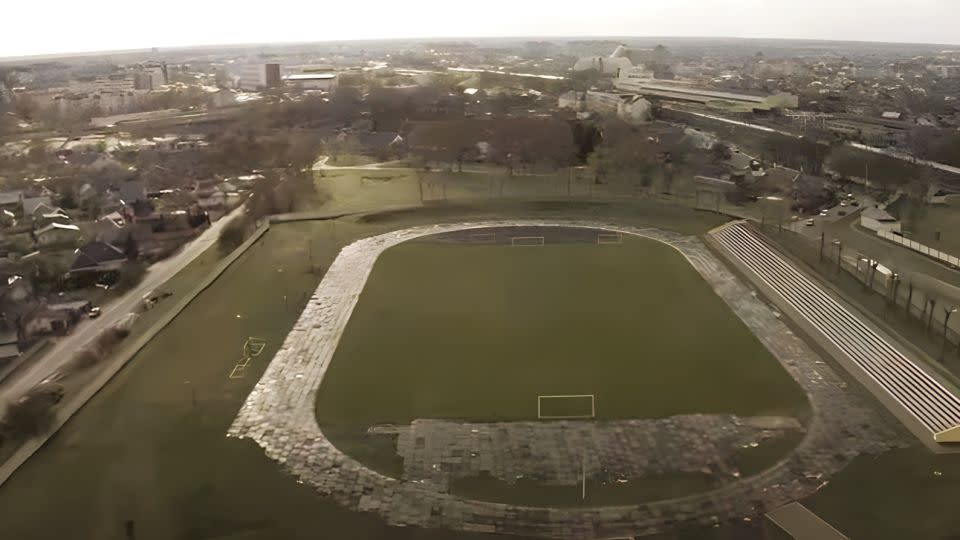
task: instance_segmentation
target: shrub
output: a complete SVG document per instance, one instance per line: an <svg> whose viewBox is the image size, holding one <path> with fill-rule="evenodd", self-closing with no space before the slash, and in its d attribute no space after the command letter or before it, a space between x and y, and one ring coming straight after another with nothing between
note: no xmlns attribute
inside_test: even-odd
<svg viewBox="0 0 960 540"><path fill-rule="evenodd" d="M120 276L114 288L115 292L122 292L130 290L140 283L146 272L146 265L140 261L128 261L123 267L121 271Z"/></svg>
<svg viewBox="0 0 960 540"><path fill-rule="evenodd" d="M94 366L101 362L104 358L104 354L100 350L90 347L79 350L70 361L71 365L79 369L86 369Z"/></svg>
<svg viewBox="0 0 960 540"><path fill-rule="evenodd" d="M39 387L31 390L21 398L7 407L2 421L5 439L15 440L27 438L37 435L49 428L54 418L53 409L63 396L63 390L59 387Z"/></svg>
<svg viewBox="0 0 960 540"><path fill-rule="evenodd" d="M226 251L231 251L239 246L244 242L249 222L249 217L245 214L235 218L229 223L224 226L219 235L219 246Z"/></svg>

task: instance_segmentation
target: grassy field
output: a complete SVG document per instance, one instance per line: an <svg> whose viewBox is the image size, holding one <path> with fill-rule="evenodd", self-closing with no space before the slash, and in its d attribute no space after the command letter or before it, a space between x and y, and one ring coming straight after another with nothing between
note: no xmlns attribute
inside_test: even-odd
<svg viewBox="0 0 960 540"><path fill-rule="evenodd" d="M803 394L782 368L679 253L667 245L649 239L625 238L621 245L559 244L524 249L505 245L460 245L425 241L402 244L381 255L342 338L318 396L317 410L320 424L351 424L406 423L418 418L517 421L537 419L537 395L595 394L597 420L651 418L693 413L780 414L799 415L806 405Z"/></svg>
<svg viewBox="0 0 960 540"><path fill-rule="evenodd" d="M390 528L373 515L345 511L287 476L250 441L237 441L224 436L239 407L299 314L303 295L312 292L321 276L306 272L311 254L316 265L326 268L339 246L363 235L426 222L503 216L608 218L628 223L656 225L695 235L718 223L718 217L646 201L623 206L603 203L505 203L484 207L444 206L354 220L277 225L153 341L14 476L0 488L0 537L21 540L77 539L124 540L126 522L132 520L138 540L369 539L427 540L491 538L483 536L407 528ZM949 538L960 530L952 496L960 491L960 456L931 456L922 446L876 457L859 458L805 504L854 538ZM787 538L772 526L755 522L707 528L691 525L652 540L766 540ZM267 348L242 379L227 379L240 357L244 340L251 335L267 338ZM671 491L671 481L659 488L654 481L647 488Z"/></svg>
<svg viewBox="0 0 960 540"><path fill-rule="evenodd" d="M452 244L429 239L402 244L386 251L377 262L340 343L318 396L317 413L321 428L340 449L381 472L399 477L403 470L390 437L366 435L368 425L408 422L420 418L449 418L476 421L525 421L538 417L538 395L594 394L598 420L662 417L694 413L804 416L808 406L801 391L774 359L676 250L653 240L628 237L620 245L550 244L539 247ZM533 481L511 486L489 477L460 479L454 485L454 493L501 502L573 505L619 504L701 492L714 486L705 475L672 476L661 478L645 478L623 485L591 486L589 500L581 501L578 489L545 486ZM751 474L770 466L800 441L789 436L783 444L775 444L737 458ZM578 415L591 412L589 399L545 404L547 414Z"/></svg>
<svg viewBox="0 0 960 540"><path fill-rule="evenodd" d="M274 228L172 323L43 448L0 489L0 520L3 524L3 537L20 540L61 538L124 539L126 522L133 520L137 539L273 539L325 537L324 531L341 538L453 538L459 535L413 529L392 530L371 516L347 512L284 475L252 442L227 439L224 434L241 404L300 311L307 293L313 289L320 277L307 272L305 239L327 229L326 223L304 223ZM248 336L265 337L268 348L244 378L228 379ZM319 248L314 257L324 257Z"/></svg>
<svg viewBox="0 0 960 540"><path fill-rule="evenodd" d="M484 164L469 163L464 165L462 173L455 170L425 170L391 166L377 169L351 168L314 171L315 184L327 210L346 212L457 201L462 202L552 199L591 199L600 200L617 199L634 200L650 196L649 189L622 182L595 183L593 175L584 169L568 168L553 170L518 171L511 176L505 168ZM690 180L679 174L673 184L672 191L686 198L673 200L678 204L693 205L692 192L689 188Z"/></svg>
<svg viewBox="0 0 960 540"><path fill-rule="evenodd" d="M321 269L329 265L340 246L359 236L460 215L469 220L510 211L525 216L585 215L602 212L645 223L661 221L687 233L701 231L716 224L716 217L668 207L647 206L639 216L635 207L536 205L469 208L432 208L422 212L387 215L372 219L301 223L276 226L151 342L35 455L0 488L0 537L19 540L80 539L101 540L126 539L126 523L133 520L136 539L200 539L261 540L335 538L420 540L481 539L489 536L407 528L389 528L376 516L347 511L285 475L253 442L228 439L224 435L241 404L301 311L305 296L313 292L321 276L307 273L309 256ZM242 379L227 379L241 356L243 343L251 335L268 339L261 363L256 361ZM175 293L217 257L212 251L169 285ZM743 538L741 528L709 531L715 540ZM701 538L702 534L692 531L683 538Z"/></svg>

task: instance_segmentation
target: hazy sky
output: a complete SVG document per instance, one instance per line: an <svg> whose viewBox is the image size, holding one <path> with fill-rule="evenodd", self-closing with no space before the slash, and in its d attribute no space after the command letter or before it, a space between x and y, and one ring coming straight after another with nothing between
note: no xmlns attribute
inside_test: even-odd
<svg viewBox="0 0 960 540"><path fill-rule="evenodd" d="M213 44L340 40L345 39L424 37L535 36L708 36L801 38L960 44L960 0L555 0L551 1L509 0L167 0L144 2L125 0L97 0L91 3L74 0L4 0L0 18L6 22L0 32L0 57L49 53Z"/></svg>

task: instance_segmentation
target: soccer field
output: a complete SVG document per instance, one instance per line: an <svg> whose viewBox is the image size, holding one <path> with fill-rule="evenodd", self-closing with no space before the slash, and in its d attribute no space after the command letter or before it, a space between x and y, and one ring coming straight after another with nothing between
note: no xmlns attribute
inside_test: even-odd
<svg viewBox="0 0 960 540"><path fill-rule="evenodd" d="M602 421L699 413L802 416L807 404L801 391L778 363L679 253L667 245L649 239L625 237L621 243L574 242L552 243L549 236L545 245L507 243L474 245L428 239L401 244L384 252L376 264L350 320L318 394L317 413L321 427L366 426L433 418L491 421L537 420L542 395L587 395L593 398L544 401L544 416L590 416Z"/></svg>
<svg viewBox="0 0 960 540"><path fill-rule="evenodd" d="M350 511L290 476L251 441L226 438L226 431L321 277L307 273L309 259L324 269L338 252L328 241L334 237L344 243L393 228L437 220L455 210L441 207L404 215L388 215L362 221L310 222L275 226L174 321L0 489L1 538L22 540L126 538L126 522L135 522L137 539L217 539L256 540L336 538L419 540L482 540L494 536L415 527L391 527L373 513ZM960 518L953 508L953 494L960 490L960 462L955 455L932 456L923 446L859 458L803 503L850 537L878 539L946 538L960 529ZM792 384L770 358L748 362L720 348L730 336L714 330L724 340L706 348L708 355L697 361L705 370L719 363L727 367L724 381L750 380L726 393L726 402L738 404L747 413L760 410L759 393L772 383L784 388ZM626 484L627 496L589 485L588 501L620 505L625 499L652 500L703 490L697 475L670 476ZM635 268L632 275L655 271L703 293L694 304L707 301L735 327L747 333L680 256L664 245L642 241L666 259L635 255L648 266L671 264L670 269ZM689 524L654 539L754 540L786 537L758 521L722 523L718 528ZM696 234L715 224L710 215L649 206L622 219ZM346 389L339 402L374 400L396 371L406 374L394 386L427 375L408 366L379 367L382 379L375 386ZM577 486L546 494L541 486L518 483L506 495L524 503L533 496L562 505L578 505ZM708 401L687 383L677 388L664 381L658 395L672 403ZM250 351L244 345L251 336L267 339L266 348L250 362L241 378L228 378ZM648 302L625 315L633 332L660 316ZM430 291L433 270L416 260L418 274L401 281ZM524 387L520 416L536 418L537 389ZM367 441L363 451L396 456L393 444ZM545 246L517 250L617 249L622 246ZM464 493L481 498L500 486L462 485ZM368 288L349 326L359 321L374 288ZM604 413L607 390L597 389L597 416ZM472 393L494 402L498 385ZM385 279L380 271L391 258L388 250L369 284ZM398 248L432 249L473 247L407 244ZM586 360L595 372L607 360L594 356ZM652 378L664 367L661 357L655 369L637 370ZM659 295L666 282L644 289L651 297ZM528 217L538 207L511 207L517 213ZM651 362L638 347L632 354L633 360ZM554 214L571 215L573 209L552 205ZM698 372L706 383L721 368ZM421 316L408 305L398 318ZM384 365L401 360L400 351L392 351ZM681 342L704 332L692 326ZM465 265L444 256L444 262L462 270ZM706 386L719 395L721 380ZM774 377L755 371L736 373L751 365ZM777 391L763 393L776 406ZM323 433L340 445L329 425ZM375 421L392 415L378 408ZM630 386L639 390L642 380L631 380ZM911 497L891 497L889 493L910 493ZM745 476L760 471L743 466ZM346 367L333 365L328 376ZM578 267L595 259L574 261Z"/></svg>

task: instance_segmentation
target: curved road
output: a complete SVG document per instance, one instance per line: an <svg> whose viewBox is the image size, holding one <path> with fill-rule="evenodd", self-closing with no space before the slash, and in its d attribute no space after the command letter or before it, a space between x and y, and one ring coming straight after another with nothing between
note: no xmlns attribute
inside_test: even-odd
<svg viewBox="0 0 960 540"><path fill-rule="evenodd" d="M17 399L31 388L60 368L74 353L107 328L119 322L127 315L135 310L145 294L152 290L157 289L215 243L223 227L231 220L242 212L245 207L241 206L215 222L199 236L187 244L173 256L151 265L141 283L120 298L114 299L102 307L102 314L99 318L81 320L71 333L56 340L54 346L41 356L32 360L30 364L22 367L13 373L0 384L0 403L7 403Z"/></svg>

